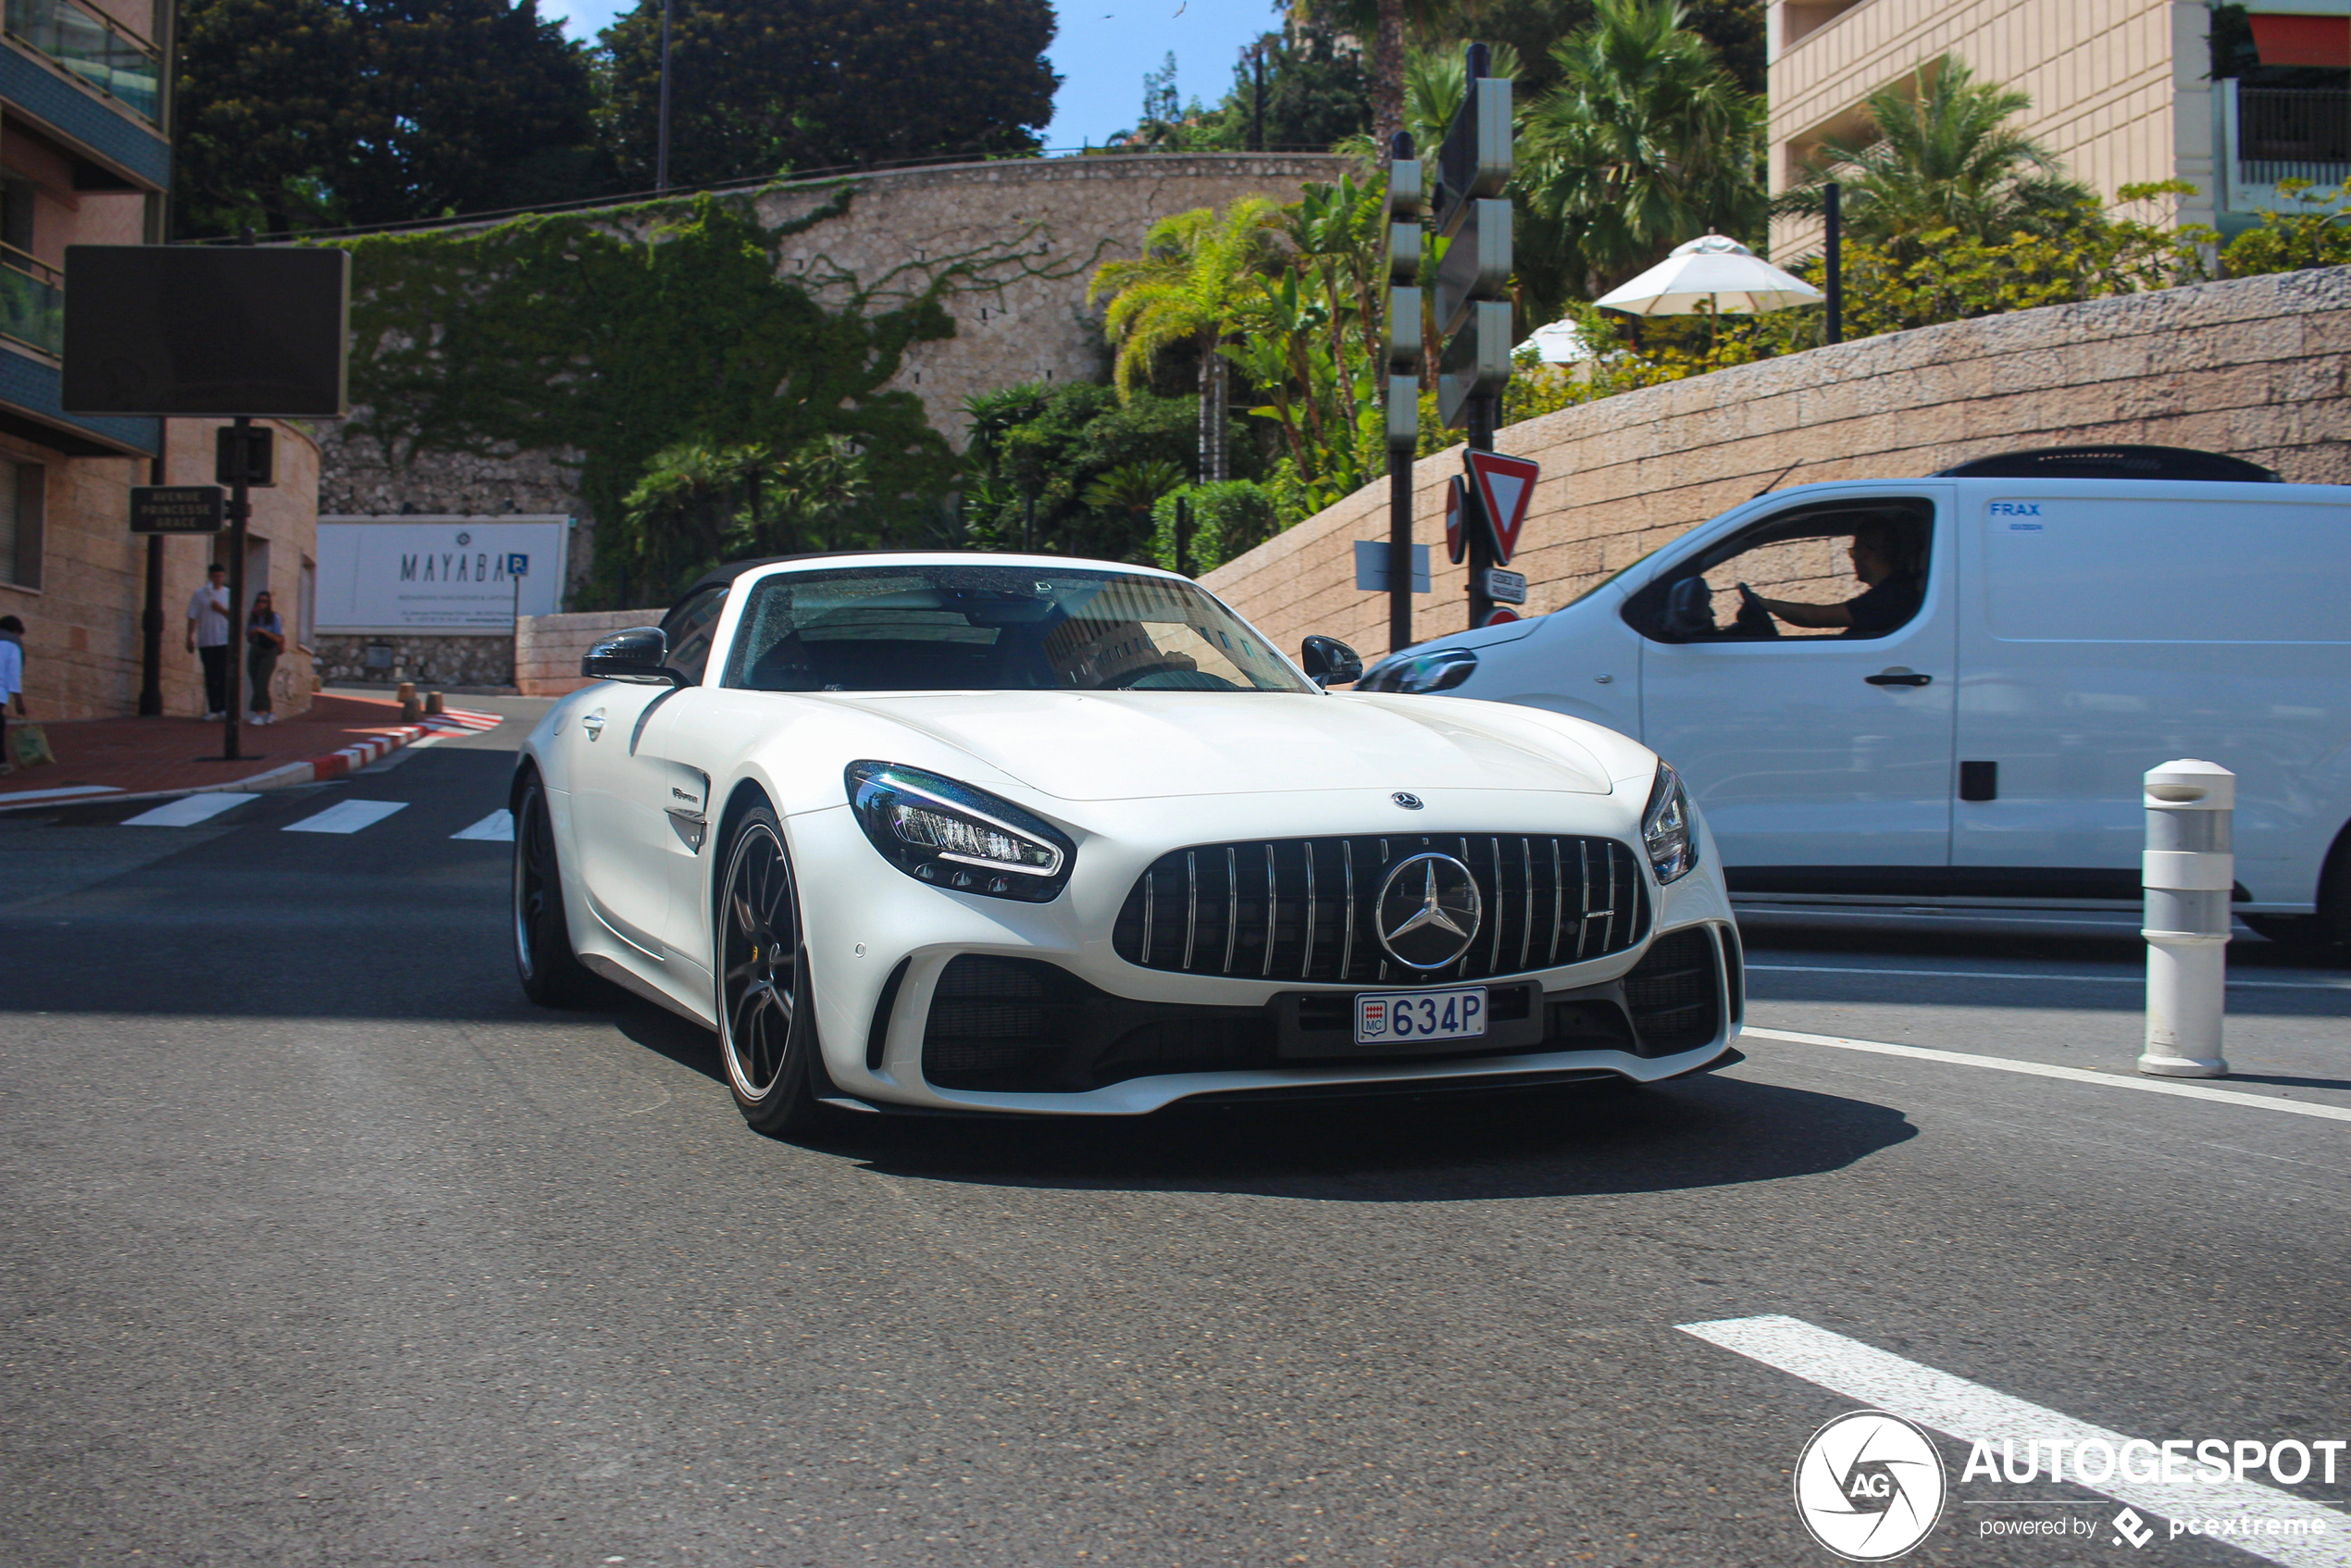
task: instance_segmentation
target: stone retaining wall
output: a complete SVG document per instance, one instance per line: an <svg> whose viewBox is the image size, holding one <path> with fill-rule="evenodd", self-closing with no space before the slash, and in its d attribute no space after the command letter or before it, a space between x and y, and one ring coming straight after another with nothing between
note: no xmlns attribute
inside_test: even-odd
<svg viewBox="0 0 2351 1568"><path fill-rule="evenodd" d="M519 618L513 644L514 683L522 696L560 696L591 683L579 676L580 659L597 640L618 630L657 623L665 612L659 608L572 613Z"/></svg>
<svg viewBox="0 0 2351 1568"><path fill-rule="evenodd" d="M388 635L322 633L315 641L317 663L322 681L336 685L412 681L436 687L500 687L513 684L515 641L510 636L440 634Z"/></svg>
<svg viewBox="0 0 2351 1568"><path fill-rule="evenodd" d="M1792 466L1783 483L1921 476L1976 456L2034 446L2117 441L2178 445L2249 457L2298 482L2351 483L2350 267L2245 279L1947 324L1814 350L1601 400L1504 428L1496 446L1544 465L1513 567L1528 575L1530 612L1557 608L1700 522L1753 495ZM1353 588L1352 541L1387 538L1387 484L1383 479L1212 573L1203 580L1286 647L1314 631L1340 637L1369 656L1387 651L1386 597ZM1465 571L1444 561L1441 510L1445 479L1462 470L1458 446L1416 465L1415 540L1432 544L1433 592L1414 596L1416 641L1465 626Z"/></svg>

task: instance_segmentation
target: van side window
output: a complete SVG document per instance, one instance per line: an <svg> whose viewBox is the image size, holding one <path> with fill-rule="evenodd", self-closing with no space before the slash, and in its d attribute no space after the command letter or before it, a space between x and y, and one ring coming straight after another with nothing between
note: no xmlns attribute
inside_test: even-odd
<svg viewBox="0 0 2351 1568"><path fill-rule="evenodd" d="M1923 605L1933 539L1934 504L1923 498L1872 497L1816 503L1774 514L1674 565L1630 598L1623 612L1627 624L1656 641L1681 642L1810 638L1851 641L1885 637L1912 621Z"/></svg>
<svg viewBox="0 0 2351 1568"><path fill-rule="evenodd" d="M668 639L667 666L689 678L689 684L701 684L710 653L713 633L727 599L728 585L721 584L702 591L672 608L662 623Z"/></svg>

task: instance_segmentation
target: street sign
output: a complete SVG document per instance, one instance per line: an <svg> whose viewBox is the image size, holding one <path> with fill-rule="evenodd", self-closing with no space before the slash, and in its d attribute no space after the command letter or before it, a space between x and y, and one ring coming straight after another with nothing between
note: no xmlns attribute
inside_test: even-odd
<svg viewBox="0 0 2351 1568"><path fill-rule="evenodd" d="M274 430L267 426L224 426L216 431L216 484L232 487L242 483L248 488L274 488Z"/></svg>
<svg viewBox="0 0 2351 1568"><path fill-rule="evenodd" d="M218 486L197 485L193 486L131 486L130 525L132 534L212 534L220 532L225 523L224 492Z"/></svg>
<svg viewBox="0 0 2351 1568"><path fill-rule="evenodd" d="M1356 541L1354 544L1355 581L1358 591L1385 592L1390 590L1388 558L1391 546L1387 541ZM1412 549L1412 592L1431 592L1429 545L1414 544Z"/></svg>
<svg viewBox="0 0 2351 1568"><path fill-rule="evenodd" d="M529 557L527 554L517 553L510 553L505 555L505 572L510 578L520 579L528 575Z"/></svg>
<svg viewBox="0 0 2351 1568"><path fill-rule="evenodd" d="M1440 358L1437 402L1442 423L1455 429L1466 423L1468 404L1473 398L1493 396L1504 391L1511 373L1511 305L1505 301L1480 301L1472 305L1466 329L1450 336Z"/></svg>
<svg viewBox="0 0 2351 1568"><path fill-rule="evenodd" d="M1523 574L1497 567L1487 569L1486 576L1486 593L1489 598L1501 604L1523 605L1526 601L1527 578Z"/></svg>
<svg viewBox="0 0 2351 1568"><path fill-rule="evenodd" d="M1457 476L1449 479L1446 490L1444 520L1449 560L1456 565L1462 561L1474 520L1464 516L1465 509L1472 504L1462 478Z"/></svg>
<svg viewBox="0 0 2351 1568"><path fill-rule="evenodd" d="M1468 449L1463 455L1480 511L1486 520L1498 562L1507 565L1514 553L1529 503L1541 469L1535 460Z"/></svg>

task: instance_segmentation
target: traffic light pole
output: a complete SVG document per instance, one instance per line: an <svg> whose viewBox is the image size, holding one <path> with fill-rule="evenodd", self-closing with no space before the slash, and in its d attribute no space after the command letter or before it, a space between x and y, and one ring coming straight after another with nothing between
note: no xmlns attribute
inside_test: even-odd
<svg viewBox="0 0 2351 1568"><path fill-rule="evenodd" d="M229 637L224 684L226 708L223 760L241 761L240 715L243 701L245 574L248 522L251 511L248 486L251 418L240 416L231 422L238 458L226 511L230 524L228 632Z"/></svg>
<svg viewBox="0 0 2351 1568"><path fill-rule="evenodd" d="M1467 587L1469 628L1474 629L1484 625L1496 605L1488 593L1488 570L1495 565L1492 525L1481 516L1474 526L1466 527L1465 566L1468 579ZM1492 452L1500 398L1486 393L1471 397L1466 404L1466 444L1471 451ZM1472 484L1465 503L1478 508L1477 486Z"/></svg>

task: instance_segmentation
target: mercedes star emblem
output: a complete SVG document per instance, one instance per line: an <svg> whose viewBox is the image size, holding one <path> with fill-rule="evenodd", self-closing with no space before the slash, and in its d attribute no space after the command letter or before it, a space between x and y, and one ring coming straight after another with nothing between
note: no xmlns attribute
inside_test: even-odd
<svg viewBox="0 0 2351 1568"><path fill-rule="evenodd" d="M1419 810L1424 808L1424 802L1415 794L1405 791L1397 791L1392 794L1391 799L1399 807L1410 810Z"/></svg>
<svg viewBox="0 0 2351 1568"><path fill-rule="evenodd" d="M1410 968L1425 971L1439 969L1459 960L1473 942L1481 925L1482 901L1475 879L1463 863L1449 855L1430 852L1412 856L1392 868L1382 886L1376 910L1377 930L1382 945L1392 957Z"/></svg>

